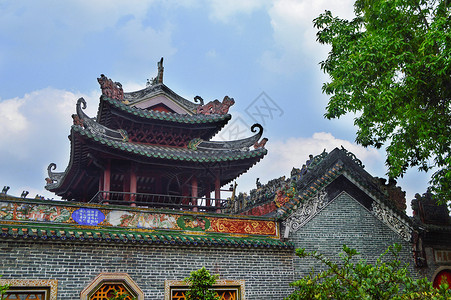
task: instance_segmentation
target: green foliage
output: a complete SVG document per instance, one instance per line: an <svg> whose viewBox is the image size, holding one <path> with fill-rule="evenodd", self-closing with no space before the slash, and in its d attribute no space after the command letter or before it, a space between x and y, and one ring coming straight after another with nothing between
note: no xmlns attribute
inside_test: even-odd
<svg viewBox="0 0 451 300"><path fill-rule="evenodd" d="M305 249L297 249L295 254L301 258L311 257L317 260L327 267L327 269L315 275L313 272L297 281L290 284L297 289L285 300L314 299L369 299L379 300L390 299L451 299L451 290L447 290L447 284L442 284L439 289L432 288L432 283L425 278L421 279L413 279L410 275L406 265L397 258L401 247L395 244L394 246L390 246L379 258L374 265L370 264L363 260L361 260L356 263L352 261L355 256L359 254L356 250L343 245L343 251L340 255L340 263L336 263L324 257L323 255L316 252L306 252ZM391 254L392 258L387 257L387 254Z"/></svg>
<svg viewBox="0 0 451 300"><path fill-rule="evenodd" d="M118 291L113 291L113 296L107 300L123 300L130 296L128 293L125 293L121 295L118 295ZM131 298L132 300L136 300L136 298L132 297Z"/></svg>
<svg viewBox="0 0 451 300"><path fill-rule="evenodd" d="M216 292L212 288L215 283L218 276L216 275L210 275L209 271L203 267L196 271L191 272L189 277L184 280L189 284L190 290L186 292L186 300L215 300L219 299Z"/></svg>
<svg viewBox="0 0 451 300"><path fill-rule="evenodd" d="M352 20L341 19L333 16L331 12L327 11L314 20L314 26L318 29L317 40L332 47L326 60L320 63L321 69L330 76L331 81L323 84L323 93L330 96L325 116L329 119L339 117L350 112L356 113L355 124L358 128L356 140L361 145L379 148L386 144L388 173L389 177L394 178L401 177L409 167L416 167L425 172L434 167L437 171L432 176L431 183L432 189L444 203L451 200L451 34L450 0L357 0L354 5L356 17Z"/></svg>
<svg viewBox="0 0 451 300"><path fill-rule="evenodd" d="M8 285L0 285L0 299L2 299L1 295L7 294L6 293L9 288L11 286L7 284ZM1 275L0 275L1 278L3 276Z"/></svg>

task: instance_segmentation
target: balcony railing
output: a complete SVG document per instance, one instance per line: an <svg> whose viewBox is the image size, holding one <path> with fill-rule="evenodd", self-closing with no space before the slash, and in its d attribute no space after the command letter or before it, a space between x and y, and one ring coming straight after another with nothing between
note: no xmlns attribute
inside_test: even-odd
<svg viewBox="0 0 451 300"><path fill-rule="evenodd" d="M91 203L121 205L154 208L161 208L181 210L200 211L222 213L226 213L231 211L230 206L230 199L218 199L202 197L197 197L174 195L139 193L108 191L100 191L88 202Z"/></svg>

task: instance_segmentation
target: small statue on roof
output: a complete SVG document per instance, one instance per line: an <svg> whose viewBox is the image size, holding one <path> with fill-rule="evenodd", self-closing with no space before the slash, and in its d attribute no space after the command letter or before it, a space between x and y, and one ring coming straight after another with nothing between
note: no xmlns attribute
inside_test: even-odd
<svg viewBox="0 0 451 300"><path fill-rule="evenodd" d="M256 183L257 189L261 188L262 184L260 182L258 177L256 180Z"/></svg>
<svg viewBox="0 0 451 300"><path fill-rule="evenodd" d="M206 115L215 114L223 115L228 113L229 108L235 103L234 99L227 96L226 95L221 103L218 99L211 101L205 105L201 105L197 107L197 114L202 114Z"/></svg>
<svg viewBox="0 0 451 300"><path fill-rule="evenodd" d="M264 147L266 144L268 140L268 138L263 138L259 143L258 141L253 145L254 147L254 149L264 148Z"/></svg>
<svg viewBox="0 0 451 300"><path fill-rule="evenodd" d="M97 79L101 87L102 93L102 95L104 95L109 98L118 100L123 101L124 99L124 94L123 89L121 83L117 82L114 82L103 74L101 74L99 79L98 77Z"/></svg>

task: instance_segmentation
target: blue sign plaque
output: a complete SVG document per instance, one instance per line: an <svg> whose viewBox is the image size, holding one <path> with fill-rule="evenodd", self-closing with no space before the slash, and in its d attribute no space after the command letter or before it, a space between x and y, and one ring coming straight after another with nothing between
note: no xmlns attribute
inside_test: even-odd
<svg viewBox="0 0 451 300"><path fill-rule="evenodd" d="M105 219L105 215L98 209L81 208L76 210L72 213L72 219L77 223L81 225L90 225L92 226L97 225L103 221Z"/></svg>

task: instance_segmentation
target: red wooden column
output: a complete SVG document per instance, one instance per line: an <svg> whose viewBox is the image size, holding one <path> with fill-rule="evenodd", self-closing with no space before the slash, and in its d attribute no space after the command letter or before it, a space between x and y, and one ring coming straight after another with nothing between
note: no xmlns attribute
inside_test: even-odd
<svg viewBox="0 0 451 300"><path fill-rule="evenodd" d="M191 204L194 206L197 206L198 188L198 184L197 177L195 176L193 176L191 182L192 189L191 193L192 199ZM193 210L194 211L198 211L197 207L194 207Z"/></svg>
<svg viewBox="0 0 451 300"><path fill-rule="evenodd" d="M136 202L137 184L137 177L135 165L132 162L130 169L130 181L129 190L131 194L130 197L130 202L131 202L130 206L134 207L136 206Z"/></svg>
<svg viewBox="0 0 451 300"><path fill-rule="evenodd" d="M109 204L108 200L110 199L110 190L111 172L111 162L112 161L108 160L104 170L103 177L103 186L102 190L106 192L103 197L107 201L103 203L105 204Z"/></svg>
<svg viewBox="0 0 451 300"><path fill-rule="evenodd" d="M211 206L211 195L210 197L211 191L211 187L210 182L207 182L206 185L206 196L205 194L206 200L206 205L207 207Z"/></svg>
<svg viewBox="0 0 451 300"><path fill-rule="evenodd" d="M219 213L221 212L219 206L220 208L220 197L221 199L220 190L220 179L219 172L216 173L215 184L215 206L217 207L216 212Z"/></svg>

